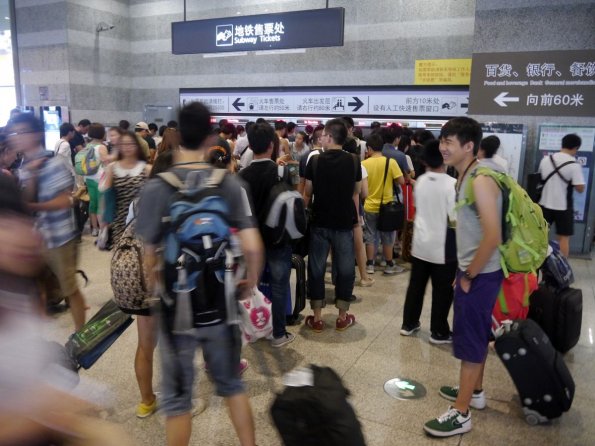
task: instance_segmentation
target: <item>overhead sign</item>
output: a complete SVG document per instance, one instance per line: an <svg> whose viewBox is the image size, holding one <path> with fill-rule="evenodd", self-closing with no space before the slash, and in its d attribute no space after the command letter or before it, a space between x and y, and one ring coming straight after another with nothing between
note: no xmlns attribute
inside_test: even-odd
<svg viewBox="0 0 595 446"><path fill-rule="evenodd" d="M470 93L470 114L503 115L552 116L595 116L595 50L520 52L510 53L473 53Z"/></svg>
<svg viewBox="0 0 595 446"><path fill-rule="evenodd" d="M437 59L435 60L416 60L415 65L415 85L467 85L470 83L471 65L471 59Z"/></svg>
<svg viewBox="0 0 595 446"><path fill-rule="evenodd" d="M350 115L354 116L446 118L463 115L467 113L468 93L467 88L438 89L407 87L382 87L367 89L360 87L341 87L336 89L330 87L319 90L297 88L277 89L180 89L180 104L195 101L203 102L216 114L235 114L261 116L281 115L300 116L309 116L313 115L334 116Z"/></svg>
<svg viewBox="0 0 595 446"><path fill-rule="evenodd" d="M331 8L280 13L177 22L172 23L172 54L190 54L255 51L319 47L343 46L344 34L344 7Z"/></svg>

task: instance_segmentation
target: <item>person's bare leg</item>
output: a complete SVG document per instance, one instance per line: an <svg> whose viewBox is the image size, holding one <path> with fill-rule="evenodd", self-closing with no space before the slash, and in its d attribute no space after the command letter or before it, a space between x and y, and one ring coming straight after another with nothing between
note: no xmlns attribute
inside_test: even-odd
<svg viewBox="0 0 595 446"><path fill-rule="evenodd" d="M68 297L68 302L70 307L70 311L74 321L75 327L75 331L78 331L85 323L86 317L85 313L86 309L86 306L84 297L78 288L75 293Z"/></svg>
<svg viewBox="0 0 595 446"><path fill-rule="evenodd" d="M375 259L375 254L376 248L374 244L366 244L366 256L368 261L374 261Z"/></svg>
<svg viewBox="0 0 595 446"><path fill-rule="evenodd" d="M560 247L560 251L564 257L568 258L569 256L569 241L570 237L568 236L558 235L558 240Z"/></svg>
<svg viewBox="0 0 595 446"><path fill-rule="evenodd" d="M482 390L483 390L483 381L485 366L486 362L485 361L481 364L481 368L480 373L476 382L474 389L475 391Z"/></svg>
<svg viewBox="0 0 595 446"><path fill-rule="evenodd" d="M367 257L366 248L363 242L363 232L362 227L358 224L353 228L354 237L356 260L360 276L360 280L366 281L370 280L366 271L366 259Z"/></svg>
<svg viewBox="0 0 595 446"><path fill-rule="evenodd" d="M322 314L322 308L316 308L314 309L313 310L314 315L314 319L317 323L317 321L321 320Z"/></svg>
<svg viewBox="0 0 595 446"><path fill-rule="evenodd" d="M393 260L393 245L382 245L383 253L384 257L387 262L389 262Z"/></svg>
<svg viewBox="0 0 595 446"><path fill-rule="evenodd" d="M190 411L189 413L171 417L167 417L166 422L166 430L167 446L188 446L191 434L191 421L192 419Z"/></svg>
<svg viewBox="0 0 595 446"><path fill-rule="evenodd" d="M481 364L462 361L461 365L459 385L458 395L453 407L462 413L466 413L469 409L469 407L473 393L478 382L482 382L481 376L484 369L484 365L485 361Z"/></svg>
<svg viewBox="0 0 595 446"><path fill-rule="evenodd" d="M91 223L91 229L99 229L99 222L98 215L96 214L89 214L89 216Z"/></svg>
<svg viewBox="0 0 595 446"><path fill-rule="evenodd" d="M229 411L229 415L239 440L241 446L255 446L255 441L254 422L251 408L248 396L245 392L240 394L225 398Z"/></svg>
<svg viewBox="0 0 595 446"><path fill-rule="evenodd" d="M153 391L152 381L153 375L153 356L157 341L156 328L156 320L155 316L137 316L138 342L134 363L136 376L141 396L142 403L149 405L153 403L155 399L155 395Z"/></svg>

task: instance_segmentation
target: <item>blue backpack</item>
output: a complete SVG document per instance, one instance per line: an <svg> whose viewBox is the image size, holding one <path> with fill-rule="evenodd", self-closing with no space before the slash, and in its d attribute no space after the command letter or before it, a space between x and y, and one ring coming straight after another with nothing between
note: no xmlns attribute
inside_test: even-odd
<svg viewBox="0 0 595 446"><path fill-rule="evenodd" d="M229 220L229 207L221 192L220 185L224 178L226 171L222 169L213 169L207 179L201 180L200 175L207 175L209 171L194 171L189 173L184 184L172 171L159 174L160 178L176 189L170 201L169 215L163 219L165 227L164 264L164 289L161 294L162 308L168 330L172 333L183 333L194 328L210 326L225 323L239 323L238 309L235 297L236 274L240 273L236 261L239 256Z"/></svg>

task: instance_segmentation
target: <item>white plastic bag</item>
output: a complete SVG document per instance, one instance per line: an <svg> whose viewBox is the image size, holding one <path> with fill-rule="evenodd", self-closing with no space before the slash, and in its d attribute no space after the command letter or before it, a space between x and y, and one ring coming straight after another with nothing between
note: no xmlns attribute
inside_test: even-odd
<svg viewBox="0 0 595 446"><path fill-rule="evenodd" d="M239 304L242 330L245 341L252 343L262 338L270 337L272 334L272 305L270 300L266 297L255 287L250 298L238 302Z"/></svg>

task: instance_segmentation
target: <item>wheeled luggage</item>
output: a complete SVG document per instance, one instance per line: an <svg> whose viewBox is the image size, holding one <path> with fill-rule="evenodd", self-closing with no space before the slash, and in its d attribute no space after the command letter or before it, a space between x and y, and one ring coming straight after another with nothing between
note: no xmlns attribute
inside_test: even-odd
<svg viewBox="0 0 595 446"><path fill-rule="evenodd" d="M287 302L286 321L288 325L295 325L299 320L300 313L304 310L306 303L306 271L304 259L300 255L292 254L291 262L292 270L295 270L295 290L293 293L290 291Z"/></svg>
<svg viewBox="0 0 595 446"><path fill-rule="evenodd" d="M498 355L507 369L517 389L525 415L526 420L529 424L533 425L557 418L570 409L575 391L575 384L561 354L557 352L550 342L548 337L535 321L529 319L513 321L502 333L496 335L495 347Z"/></svg>
<svg viewBox="0 0 595 446"><path fill-rule="evenodd" d="M133 319L130 315L123 313L114 301L110 300L78 331L72 335L66 344L66 349L70 357L75 361L79 368L89 369L132 323Z"/></svg>
<svg viewBox="0 0 595 446"><path fill-rule="evenodd" d="M552 252L550 253L541 267L542 279L545 284L556 290L562 290L569 287L574 281L574 277L572 269L567 259L561 254L558 242L549 240L549 244Z"/></svg>
<svg viewBox="0 0 595 446"><path fill-rule="evenodd" d="M284 381L286 386L283 392L276 397L271 408L271 414L275 425L285 446L365 446L362 430L354 410L347 399L350 394L335 371L327 367L319 367L312 364L309 368L297 369L285 376Z"/></svg>
<svg viewBox="0 0 595 446"><path fill-rule="evenodd" d="M531 295L529 313L528 317L536 321L550 339L552 345L561 353L565 353L576 345L580 337L582 318L582 291L574 288L568 288L561 290L556 290L546 285L543 285Z"/></svg>

